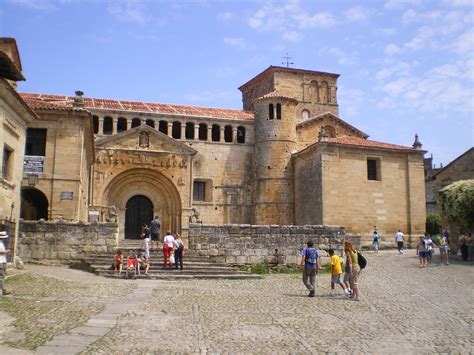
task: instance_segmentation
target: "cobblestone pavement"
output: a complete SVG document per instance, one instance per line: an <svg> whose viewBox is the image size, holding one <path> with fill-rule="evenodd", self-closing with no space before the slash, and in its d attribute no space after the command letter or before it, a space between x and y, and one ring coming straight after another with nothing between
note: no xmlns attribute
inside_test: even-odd
<svg viewBox="0 0 474 355"><path fill-rule="evenodd" d="M28 267L28 273L18 277L45 277L49 280L59 280L63 291L54 291L52 296L33 296L44 303L49 299L71 301L66 306L61 302L58 308L76 309L83 317L76 316L77 322L65 322L41 342L30 342L30 349L38 353L122 354L163 352L198 353L322 353L330 352L415 354L452 353L473 353L474 295L474 265L455 262L448 266L439 266L437 256L432 266L424 269L418 268L418 261L413 250L407 250L403 256L393 251L383 251L378 255L367 252L368 266L359 279L363 298L359 303L342 296L342 289L336 297L329 296L330 275L325 274L317 276L317 298L309 298L299 275L272 275L260 280L135 281L102 279L89 274L63 268ZM0 354L27 353L28 348L20 341L11 338L23 329L16 329L24 316L21 312L8 312L0 300L0 309L0 348ZM60 312L53 306L48 311L52 316L66 319L71 315ZM12 281L13 300L22 298ZM82 292L77 292L71 285L81 285ZM55 287L54 283L48 282L46 289Z"/></svg>

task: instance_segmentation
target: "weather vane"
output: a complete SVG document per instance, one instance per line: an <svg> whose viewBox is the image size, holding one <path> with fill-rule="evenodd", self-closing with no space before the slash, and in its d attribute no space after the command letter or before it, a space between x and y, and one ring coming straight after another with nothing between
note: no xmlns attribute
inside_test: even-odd
<svg viewBox="0 0 474 355"><path fill-rule="evenodd" d="M290 63L290 59L292 59L292 57L289 57L287 52L286 55L282 57L282 58L286 60L286 62L282 62L282 64L286 64L286 67L289 68L289 65L293 65L295 63L291 62Z"/></svg>

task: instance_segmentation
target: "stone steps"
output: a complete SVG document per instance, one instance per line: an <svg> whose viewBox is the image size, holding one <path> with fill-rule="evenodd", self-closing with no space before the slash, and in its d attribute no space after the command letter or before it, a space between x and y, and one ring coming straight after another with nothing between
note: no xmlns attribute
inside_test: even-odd
<svg viewBox="0 0 474 355"><path fill-rule="evenodd" d="M163 280L218 279L250 279L261 278L261 276L236 269L223 263L217 263L205 256L197 255L195 252L186 250L183 260L183 270L169 269L162 270L163 262L163 256L160 249L159 253L151 253L150 266L148 275L144 275L142 270L141 275L137 275L137 278L154 280L159 279ZM100 276L111 278L123 278L125 274L119 275L110 269L114 256L111 252L107 254L98 254L85 256L80 260L71 264L71 267L88 271ZM127 254L126 249L121 246L120 249L124 250L124 257L123 270L125 269ZM139 248L131 246L129 250L134 251Z"/></svg>

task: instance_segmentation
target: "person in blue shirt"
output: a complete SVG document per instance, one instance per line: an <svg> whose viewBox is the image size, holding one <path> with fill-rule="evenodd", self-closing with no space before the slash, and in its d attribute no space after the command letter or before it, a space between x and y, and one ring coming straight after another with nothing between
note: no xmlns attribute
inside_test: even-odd
<svg viewBox="0 0 474 355"><path fill-rule="evenodd" d="M305 286L310 291L308 295L310 297L315 297L315 283L316 275L319 271L319 256L316 250L313 246L314 245L312 241L308 241L307 246L302 249L301 254L301 259L300 266L304 267L302 279Z"/></svg>
<svg viewBox="0 0 474 355"><path fill-rule="evenodd" d="M379 247L379 238L380 238L377 230L374 230L373 235L373 244L374 252L377 253L378 253Z"/></svg>

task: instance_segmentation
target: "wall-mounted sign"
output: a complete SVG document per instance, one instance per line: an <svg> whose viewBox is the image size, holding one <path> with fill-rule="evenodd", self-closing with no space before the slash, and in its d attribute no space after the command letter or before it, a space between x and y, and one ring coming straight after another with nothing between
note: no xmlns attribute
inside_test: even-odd
<svg viewBox="0 0 474 355"><path fill-rule="evenodd" d="M99 221L100 216L100 212L98 211L89 211L88 214L88 221L91 222L95 221Z"/></svg>
<svg viewBox="0 0 474 355"><path fill-rule="evenodd" d="M24 166L23 173L28 174L32 174L40 175L44 173L44 161L45 157L43 156L35 156L25 155L24 158Z"/></svg>
<svg viewBox="0 0 474 355"><path fill-rule="evenodd" d="M61 192L60 195L60 200L73 200L73 192Z"/></svg>

